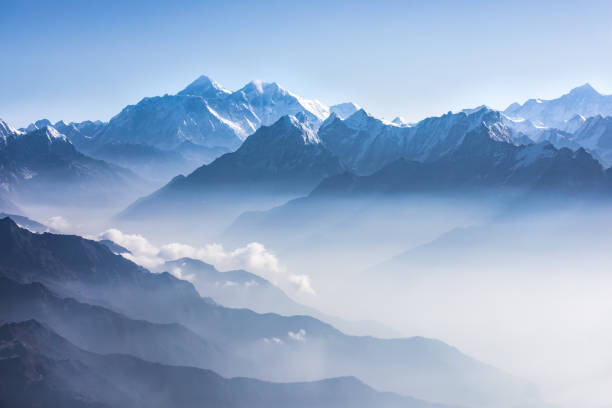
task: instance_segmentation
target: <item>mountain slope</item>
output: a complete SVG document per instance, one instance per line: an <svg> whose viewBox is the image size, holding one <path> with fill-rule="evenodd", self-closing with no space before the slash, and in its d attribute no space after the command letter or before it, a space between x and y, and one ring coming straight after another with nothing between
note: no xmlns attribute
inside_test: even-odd
<svg viewBox="0 0 612 408"><path fill-rule="evenodd" d="M604 166L608 167L612 166L612 116L603 117L600 114L592 117L585 119L581 126L576 129L568 139L573 143L582 147L596 156L601 161Z"/></svg>
<svg viewBox="0 0 612 408"><path fill-rule="evenodd" d="M527 384L476 361L440 341L417 337L391 340L348 336L317 320L306 316L285 317L272 314L259 314L243 309L227 309L199 296L192 285L166 273L154 274L111 252L101 244L78 237L49 234L34 234L19 228L9 219L0 220L0 273L19 282L41 282L58 294L111 308L133 319L144 319L157 323L181 323L208 341L225 345L227 351L251 363L250 369L239 374L273 380L311 380L319 378L354 375L381 389L393 390L427 400L478 406L497 405L509 406L530 397ZM231 367L224 373L231 373Z"/></svg>
<svg viewBox="0 0 612 408"><path fill-rule="evenodd" d="M208 165L202 166L187 176L178 176L165 186L149 196L137 201L122 213L121 220L127 222L153 216L164 219L163 215L171 216L175 226L182 223L185 218L188 223L204 219L211 232L223 227L243 211L254 208L270 206L308 192L325 177L341 173L344 168L339 159L325 148L309 125L292 116L284 116L271 126L264 126L246 140L240 148L234 152L223 155Z"/></svg>
<svg viewBox="0 0 612 408"><path fill-rule="evenodd" d="M262 126L269 126L285 115L303 113L320 124L329 113L329 109L317 102L302 99L274 83L265 83L261 81L252 81L236 92L229 92L207 77L201 76L176 95L166 95L161 97L145 98L136 105L130 105L110 120L108 124L97 136L98 143L121 143L146 144L162 149L174 149L186 142L210 148L219 147L231 150L236 149L244 139Z"/></svg>
<svg viewBox="0 0 612 408"><path fill-rule="evenodd" d="M269 407L273 406L320 407L412 407L427 408L435 405L393 394L377 392L353 378L338 378L308 383L295 383L277 384L243 378L226 379L211 371L186 367L155 364L126 355L100 355L81 350L35 320L30 320L23 322L0 325L0 379L0 401L2 405L13 406L133 407L204 406L227 407Z"/></svg>
<svg viewBox="0 0 612 408"><path fill-rule="evenodd" d="M220 347L208 342L183 326L176 324L156 324L141 320L134 320L102 307L82 303L70 298L61 298L50 291L40 283L21 284L0 276L0 321L19 321L35 319L46 324L73 343L84 349L99 353L116 353L129 354L151 361L175 365L190 365L213 369L222 369L228 364L226 360L232 360L231 356L224 353ZM240 364L234 360L231 364Z"/></svg>
<svg viewBox="0 0 612 408"><path fill-rule="evenodd" d="M6 139L6 144L0 147L0 182L5 184L8 188L29 199L64 200L70 198L99 196L98 194L115 192L125 188L140 189L140 180L130 171L84 155L76 150L66 137L58 132L52 127L45 127L23 135L13 135Z"/></svg>
<svg viewBox="0 0 612 408"><path fill-rule="evenodd" d="M515 103L510 106L503 112L510 117L527 119L539 125L566 130L566 128L571 129L572 125L567 123L574 120L577 114L586 118L597 115L612 116L612 95L601 95L590 84L585 84L581 86L573 89L568 93L556 99L549 100L535 99L530 99L522 105Z"/></svg>
<svg viewBox="0 0 612 408"><path fill-rule="evenodd" d="M612 190L611 180L599 163L582 148L574 152L568 149L557 149L547 143L519 146L495 140L491 137L491 129L484 124L467 134L455 150L435 161L419 162L402 158L384 167L380 170L368 176L355 176L348 173L324 180L311 195L326 194L341 194L384 193L452 191L485 187L492 188L519 188L539 192L553 191L572 194L593 193L609 194Z"/></svg>
<svg viewBox="0 0 612 408"><path fill-rule="evenodd" d="M489 129L489 137L493 140L509 143L523 142L525 138L505 125L500 113L486 108L482 108L469 113L462 112L455 114L449 113L440 117L429 118L409 127L386 123L369 115L362 109L345 120L332 116L320 127L319 136L325 146L329 149L358 174L362 175L369 174L400 158L416 161L429 161L436 160L457 148L469 132L484 124Z"/></svg>

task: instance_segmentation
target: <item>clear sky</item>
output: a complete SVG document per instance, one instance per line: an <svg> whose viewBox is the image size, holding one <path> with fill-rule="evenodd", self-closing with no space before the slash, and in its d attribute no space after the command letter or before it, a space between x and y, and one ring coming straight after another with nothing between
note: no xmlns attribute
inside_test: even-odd
<svg viewBox="0 0 612 408"><path fill-rule="evenodd" d="M126 105L138 102L143 97L177 92L202 73L208 75L232 91L252 79L274 81L305 98L318 99L327 105L352 100L373 114L389 119L399 114L410 120L483 104L498 108L533 97L552 98L588 81L601 93L612 94L612 1L367 1L96 1L55 1L0 0L0 117L17 127L43 117L55 120L109 119Z"/></svg>

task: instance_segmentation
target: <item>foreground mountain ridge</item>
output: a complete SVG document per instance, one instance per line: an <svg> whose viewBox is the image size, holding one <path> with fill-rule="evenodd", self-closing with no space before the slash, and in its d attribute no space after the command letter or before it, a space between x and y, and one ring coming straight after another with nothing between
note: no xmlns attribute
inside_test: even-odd
<svg viewBox="0 0 612 408"><path fill-rule="evenodd" d="M0 403L12 406L41 406L102 407L161 407L174 406L191 407L200 406L231 407L309 406L338 407L349 405L359 407L407 407L424 408L440 406L388 393L377 392L354 378L337 378L307 383L294 383L278 384L244 378L225 379L212 371L183 366L171 366L152 363L127 355L118 354L106 355L92 353L78 348L36 320L29 320L21 322L0 325L0 372L7 382L0 382Z"/></svg>
<svg viewBox="0 0 612 408"><path fill-rule="evenodd" d="M113 253L101 244L78 237L49 234L34 234L20 228L9 219L0 220L0 273L22 284L40 282L59 295L74 297L79 301L110 308L133 319L143 319L156 323L180 323L213 344L224 344L227 350L251 363L254 368L242 374L269 379L308 380L350 373L375 386L383 384L385 389L395 390L427 400L481 406L487 401L525 398L525 384L473 360L441 342L422 338L383 340L366 337L353 337L344 335L328 325L306 316L283 317L271 314L260 315L247 310L224 308L199 296L192 285L167 273L154 274ZM384 380L371 371L370 359L377 361L377 371L385 371ZM305 364L313 353L324 358L314 365ZM301 361L302 372L296 373L293 367ZM440 386L447 391L439 395Z"/></svg>

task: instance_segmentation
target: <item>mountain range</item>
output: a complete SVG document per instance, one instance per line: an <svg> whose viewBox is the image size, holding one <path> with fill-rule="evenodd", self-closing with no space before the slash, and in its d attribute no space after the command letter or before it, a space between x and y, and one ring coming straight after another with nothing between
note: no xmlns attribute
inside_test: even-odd
<svg viewBox="0 0 612 408"><path fill-rule="evenodd" d="M143 191L143 181L129 170L87 156L78 151L65 135L60 134L53 126L45 126L26 133L17 131L0 121L0 127L3 131L0 147L0 182L5 189L20 200L56 202L81 198L99 199L104 195L112 195L123 189L130 189L136 191Z"/></svg>
<svg viewBox="0 0 612 408"><path fill-rule="evenodd" d="M223 156L185 176L179 176L155 193L136 202L122 214L123 218L153 217L162 218L169 216L180 224L178 214L198 214L200 218L211 218L222 222L207 225L214 231L241 212L259 209L256 205L243 205L249 201L264 194L269 197L281 191L285 193L284 200L310 194L314 197L324 194L347 198L359 194L402 194L496 190L503 190L535 194L547 192L575 195L590 193L609 196L612 188L612 175L584 148L559 147L548 141L533 142L525 134L509 127L502 113L484 107L469 112L449 113L440 117L426 119L409 127L386 123L360 110L344 120L333 114L322 124L317 132L293 116L284 117L270 127L263 127L245 141L237 151ZM272 207L275 201L271 200L259 207ZM605 122L597 134L606 134ZM233 207L225 219L220 214ZM217 208L210 204L216 200ZM587 123L597 122L597 117Z"/></svg>
<svg viewBox="0 0 612 408"><path fill-rule="evenodd" d="M103 336L118 333L113 341L98 341L98 347L118 347L113 352L136 350L144 355L158 344L153 340L165 335L176 341L189 337L190 348L182 347L157 358L186 357L198 344L211 355L205 364L213 363L216 348L232 357L221 359L217 370L223 375L245 375L269 380L302 381L341 376L351 373L367 383L383 389L443 403L478 406L497 405L509 406L533 397L528 384L472 359L440 341L418 337L392 340L348 336L326 324L307 316L281 316L273 314L258 314L245 309L228 309L200 296L192 285L167 273L155 274L113 253L105 245L76 236L37 234L21 229L9 219L0 219L0 273L8 279L3 281L3 312L9 318L41 318L61 335L90 347L97 342L95 332ZM132 337L140 334L152 338L149 350L137 342L130 344ZM122 368L113 372L110 380L128 378L130 372ZM83 335L100 318L105 324ZM43 342L54 350L54 339Z"/></svg>
<svg viewBox="0 0 612 408"><path fill-rule="evenodd" d="M177 94L145 98L136 104L127 106L107 123L89 121L77 123L56 122L53 126L68 137L80 150L94 157L127 167L148 178L165 181L180 173L189 172L223 154L237 149L245 139L262 126L269 126L285 115L304 115L315 129L332 111L342 117L347 117L359 108L356 104L348 103L327 107L319 102L303 99L273 82L269 83L257 80L250 82L236 92L230 92L213 80L202 75ZM52 125L48 120L42 119L21 130L28 132Z"/></svg>
<svg viewBox="0 0 612 408"><path fill-rule="evenodd" d="M0 329L0 394L0 403L4 406L66 406L83 408L122 407L165 407L170 406L193 407L199 406L234 407L244 406L255 407L293 406L308 407L315 405L321 407L397 407L432 408L441 406L394 394L377 392L356 379L348 377L301 383L273 383L244 378L223 378L212 371L185 366L166 365L149 362L126 354L100 354L89 352L75 346L48 327L35 320L28 320L22 322L1 324Z"/></svg>

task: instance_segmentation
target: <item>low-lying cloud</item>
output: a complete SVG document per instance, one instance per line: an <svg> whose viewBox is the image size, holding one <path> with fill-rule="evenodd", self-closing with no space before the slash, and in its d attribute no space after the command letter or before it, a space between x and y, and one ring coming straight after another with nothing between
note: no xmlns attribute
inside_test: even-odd
<svg viewBox="0 0 612 408"><path fill-rule="evenodd" d="M207 244L201 247L196 247L181 243L169 243L159 247L154 246L144 236L137 234L125 234L117 229L109 229L100 235L99 239L108 239L130 250L131 254L121 254L126 258L147 268L156 268L165 262L186 257L200 260L213 265L218 269L222 271L238 269L243 269L262 276L278 286L282 286L286 283L291 287L301 292L315 295L309 276L293 274L287 271L274 254L267 250L263 244L256 242L252 242L243 247L228 251L220 244ZM183 278L179 272L178 277Z"/></svg>

